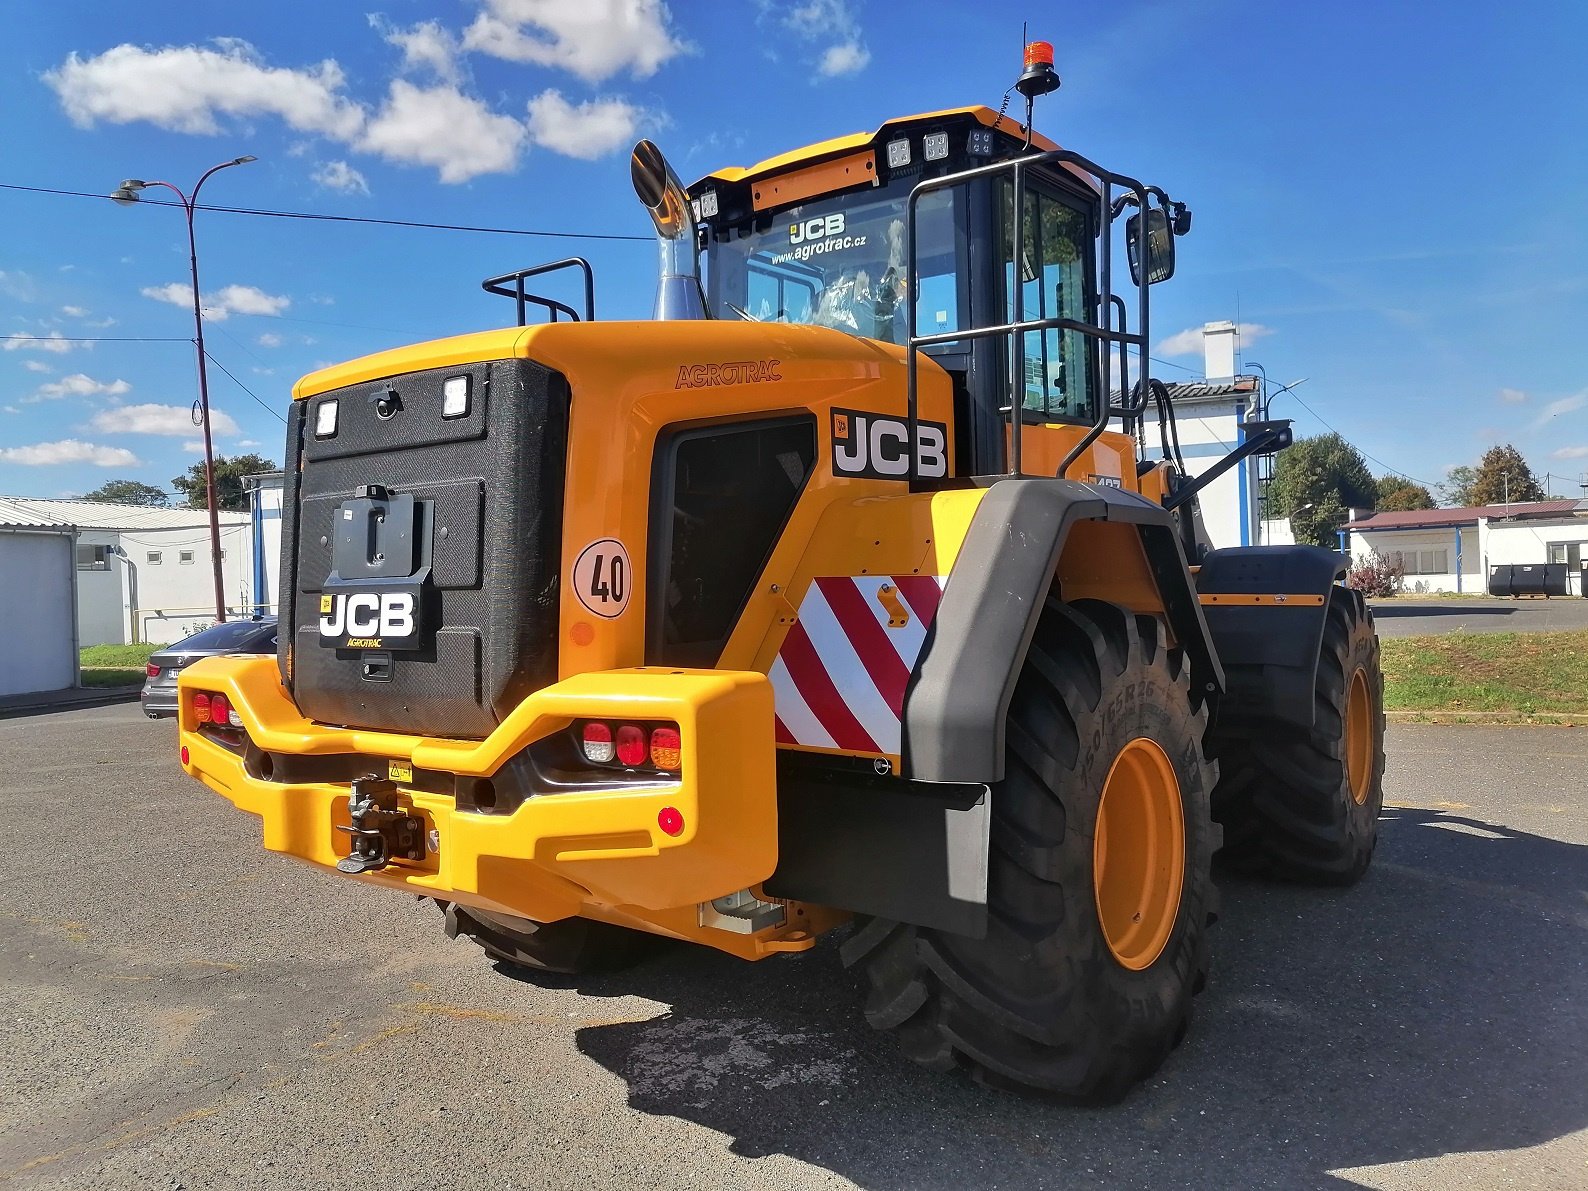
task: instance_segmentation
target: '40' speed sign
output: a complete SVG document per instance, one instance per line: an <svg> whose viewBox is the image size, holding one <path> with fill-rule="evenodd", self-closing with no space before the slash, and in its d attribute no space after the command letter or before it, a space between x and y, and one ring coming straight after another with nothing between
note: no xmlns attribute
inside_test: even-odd
<svg viewBox="0 0 1588 1191"><path fill-rule="evenodd" d="M610 619L620 616L627 606L632 586L632 573L628 552L620 541L608 538L591 543L579 555L573 568L572 581L575 593L584 607L597 616Z"/></svg>

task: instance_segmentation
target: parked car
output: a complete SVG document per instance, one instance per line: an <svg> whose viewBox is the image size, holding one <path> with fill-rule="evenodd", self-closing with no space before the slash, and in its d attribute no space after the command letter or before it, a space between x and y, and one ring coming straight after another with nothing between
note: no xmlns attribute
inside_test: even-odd
<svg viewBox="0 0 1588 1191"><path fill-rule="evenodd" d="M140 696L141 704L148 718L176 717L178 708L178 675L184 667L204 657L226 654L247 653L269 654L277 651L277 617L268 616L257 619L227 621L212 626L152 654L146 666L146 681Z"/></svg>

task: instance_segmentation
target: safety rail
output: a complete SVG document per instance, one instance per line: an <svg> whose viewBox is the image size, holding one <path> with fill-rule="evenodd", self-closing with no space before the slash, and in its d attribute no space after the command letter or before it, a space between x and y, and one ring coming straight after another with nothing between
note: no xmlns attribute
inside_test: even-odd
<svg viewBox="0 0 1588 1191"><path fill-rule="evenodd" d="M1131 178L1108 171L1080 155L1063 149L1013 157L1012 159L920 181L912 190L906 204L905 235L910 297L907 314L907 416L911 445L908 453L910 482L917 483L915 442L918 434L918 369L920 349L937 344L1009 335L1010 403L998 411L1010 415L1009 475L1022 475L1021 463L1025 373L1025 333L1051 329L1072 330L1104 344L1098 388L1097 418L1084 437L1068 452L1056 473L1062 477L1106 428L1111 417L1121 416L1128 427L1146 406L1149 375L1147 343L1149 338L1148 283L1138 283L1138 333L1127 332L1124 300L1112 291L1112 234L1116 185L1122 201L1133 199L1145 218L1151 196L1157 195L1160 207L1167 209L1166 195ZM923 195L980 178L1011 174L1012 259L1018 268L1024 253L1025 174L1029 168L1051 164L1075 166L1099 180L1098 223L1100 234L1098 310L1105 313L1103 326L1064 318L1025 319L1023 285L1013 285L1013 318L1008 322L924 335L916 334L920 295L917 253L917 207ZM1116 345L1120 353L1122 378L1128 376L1128 347L1138 347L1140 378L1139 398L1125 406L1112 405L1112 356ZM1112 313L1118 308L1121 326L1115 330Z"/></svg>
<svg viewBox="0 0 1588 1191"><path fill-rule="evenodd" d="M528 278L569 268L577 268L582 271L584 290L584 321L594 321L594 292L593 269L584 257L572 257L485 279L481 284L486 292L515 299L517 310L517 326L526 326L526 304L531 303L545 307L550 314L550 321L557 322L559 312L565 314L573 321L581 321L581 315L569 305L550 298L527 292L523 283Z"/></svg>

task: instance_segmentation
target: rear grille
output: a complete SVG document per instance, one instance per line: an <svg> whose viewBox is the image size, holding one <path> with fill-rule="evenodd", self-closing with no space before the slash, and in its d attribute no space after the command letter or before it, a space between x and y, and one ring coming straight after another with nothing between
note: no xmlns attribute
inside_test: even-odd
<svg viewBox="0 0 1588 1191"><path fill-rule="evenodd" d="M441 736L486 736L528 693L555 680L562 509L569 393L562 376L530 361L505 360L385 377L294 403L290 424L282 549L282 618L292 631L281 635L281 669L300 711L319 722ZM420 640L414 649L377 650L329 648L321 644L321 596L339 593L335 557L339 528L365 509L371 492L376 498L413 497L412 570L371 563L371 573L411 580L422 588ZM470 376L471 408L463 418L442 419L442 383L465 373ZM315 413L322 401L338 401L336 434L321 440L314 436ZM390 418L379 417L375 400L395 392L400 403Z"/></svg>

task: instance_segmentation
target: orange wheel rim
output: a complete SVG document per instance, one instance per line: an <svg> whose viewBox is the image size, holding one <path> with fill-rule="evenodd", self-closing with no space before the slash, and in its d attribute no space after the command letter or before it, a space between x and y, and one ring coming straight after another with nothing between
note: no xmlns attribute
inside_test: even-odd
<svg viewBox="0 0 1588 1191"><path fill-rule="evenodd" d="M1365 804L1371 782L1374 747L1372 725L1372 703L1364 669L1358 668L1353 674L1348 693L1345 718L1345 756L1349 788L1354 802L1359 805Z"/></svg>
<svg viewBox="0 0 1588 1191"><path fill-rule="evenodd" d="M1141 970L1150 966L1165 949L1178 917L1185 866L1185 827L1178 780L1168 756L1156 742L1144 737L1130 741L1116 757L1103 787L1094 839L1094 890L1101 929L1113 958L1126 969Z"/></svg>

